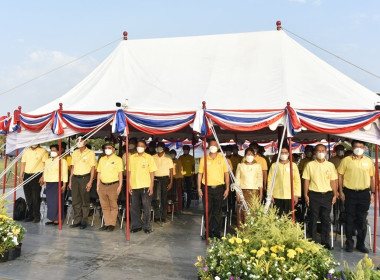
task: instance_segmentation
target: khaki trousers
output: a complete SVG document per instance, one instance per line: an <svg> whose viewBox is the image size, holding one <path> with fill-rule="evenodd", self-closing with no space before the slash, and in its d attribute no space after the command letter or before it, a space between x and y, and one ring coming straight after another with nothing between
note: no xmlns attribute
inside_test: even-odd
<svg viewBox="0 0 380 280"><path fill-rule="evenodd" d="M236 211L237 215L237 225L240 230L241 228L241 224L245 224L247 215L241 203L237 203L237 207ZM248 205L250 205L251 204L254 197L259 197L259 192L258 190L246 189L242 189L243 194L244 198Z"/></svg>
<svg viewBox="0 0 380 280"><path fill-rule="evenodd" d="M107 226L115 226L118 212L118 202L117 204L118 198L117 189L119 185L119 183L118 182L111 185L105 185L100 182L99 191L98 193L104 217L104 225Z"/></svg>

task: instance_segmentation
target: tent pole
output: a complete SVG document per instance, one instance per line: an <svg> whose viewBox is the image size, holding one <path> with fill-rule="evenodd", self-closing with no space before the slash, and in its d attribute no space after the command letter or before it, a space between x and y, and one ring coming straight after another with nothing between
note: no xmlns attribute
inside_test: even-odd
<svg viewBox="0 0 380 280"><path fill-rule="evenodd" d="M207 167L207 137L205 136L203 140L204 159L204 168L205 194L204 193L205 199L205 215L206 233L206 244L209 245L209 222L208 203L208 192Z"/></svg>
<svg viewBox="0 0 380 280"><path fill-rule="evenodd" d="M290 137L288 138L289 142L289 150L290 168L290 177L291 195L291 206L293 223L295 223L295 213L294 208L295 210L294 199L294 190L293 173L293 164L292 147L292 138ZM282 153L281 152L280 150L278 154Z"/></svg>
<svg viewBox="0 0 380 280"><path fill-rule="evenodd" d="M59 139L58 143L59 147L59 153L58 151L59 157L59 168L58 175L59 173L58 180L58 214L59 226L59 230L62 230L62 190L61 192L62 186L62 169L61 171L62 164L61 160L62 148L62 139Z"/></svg>
<svg viewBox="0 0 380 280"><path fill-rule="evenodd" d="M375 196L374 203L374 229L373 248L373 252L376 253L376 249L377 233L377 217L378 199L377 201L378 194L379 174L379 164L378 160L379 152L379 147L380 146L376 145L376 150L375 157L376 155L375 162L375 193L374 198Z"/></svg>
<svg viewBox="0 0 380 280"><path fill-rule="evenodd" d="M327 135L328 140L327 138L328 144L328 152L329 160L331 158L331 154L330 141L330 134Z"/></svg>
<svg viewBox="0 0 380 280"><path fill-rule="evenodd" d="M125 170L126 178L126 219L126 235L127 241L130 241L130 220L129 211L130 213L129 204L129 190L130 186L129 175L129 138L128 140L129 135L127 133L126 138L125 144L126 148L126 172ZM146 212L145 215L147 214Z"/></svg>
<svg viewBox="0 0 380 280"><path fill-rule="evenodd" d="M14 187L13 204L13 219L14 217L15 204L16 198L16 189L18 181L17 179L18 169L18 162L17 160L15 164L14 179ZM16 149L16 158L19 154L19 149Z"/></svg>
<svg viewBox="0 0 380 280"><path fill-rule="evenodd" d="M4 174L3 181L3 193L2 191L3 195L5 193L6 183L6 178L7 174ZM4 171L7 167L8 156L5 151L4 166Z"/></svg>

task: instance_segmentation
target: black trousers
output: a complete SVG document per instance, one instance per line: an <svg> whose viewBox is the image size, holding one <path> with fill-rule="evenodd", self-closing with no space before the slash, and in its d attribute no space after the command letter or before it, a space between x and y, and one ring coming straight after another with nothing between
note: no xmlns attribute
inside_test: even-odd
<svg viewBox="0 0 380 280"><path fill-rule="evenodd" d="M27 218L28 218L40 219L40 215L41 193L41 187L39 181L42 175L43 174L40 174L27 183L23 185L23 188L27 205L28 209L27 214ZM23 178L24 182L25 181L29 178L35 174L30 174L24 173Z"/></svg>
<svg viewBox="0 0 380 280"><path fill-rule="evenodd" d="M291 211L291 199L278 199L274 198L274 205L277 207L278 211L278 215L286 215L290 213Z"/></svg>
<svg viewBox="0 0 380 280"><path fill-rule="evenodd" d="M186 176L184 177L185 185L185 191L187 195L187 196L186 208L189 208L191 204L191 200L193 199L192 183L193 177L191 176Z"/></svg>
<svg viewBox="0 0 380 280"><path fill-rule="evenodd" d="M370 201L371 197L369 189L361 191L356 191L344 188L345 201L346 223L346 238L348 242L353 242L353 236L356 229L357 233L357 247L363 247L366 236L367 228L367 218L368 212L370 205Z"/></svg>
<svg viewBox="0 0 380 280"><path fill-rule="evenodd" d="M321 239L321 244L328 244L333 245L329 241L329 234L331 226L331 222L330 215L332 206L333 192L323 193L309 191L308 195L309 197L310 218L310 223L309 225L312 239L317 243L317 222L319 218L321 222L321 231L320 235Z"/></svg>
<svg viewBox="0 0 380 280"><path fill-rule="evenodd" d="M155 177L154 182L154 190L152 202L152 206L155 212L155 217L160 218L160 220L166 220L167 214L168 201L167 196L167 188L170 182L170 180L169 176L165 176L161 177Z"/></svg>
<svg viewBox="0 0 380 280"><path fill-rule="evenodd" d="M215 237L220 238L221 223L222 215L223 195L225 191L225 185L221 185L214 187L208 186L208 206L209 228L209 237ZM204 211L206 211L205 194L205 187L206 186L202 185L202 189L203 195L202 199L204 207ZM204 213L204 217L206 217L206 213Z"/></svg>
<svg viewBox="0 0 380 280"><path fill-rule="evenodd" d="M138 229L142 227L147 230L150 230L150 222L151 208L152 196L149 196L149 188L142 188L140 189L133 189L132 192L131 215L131 230L133 230ZM141 217L141 205L142 205L144 212L144 221L142 224Z"/></svg>

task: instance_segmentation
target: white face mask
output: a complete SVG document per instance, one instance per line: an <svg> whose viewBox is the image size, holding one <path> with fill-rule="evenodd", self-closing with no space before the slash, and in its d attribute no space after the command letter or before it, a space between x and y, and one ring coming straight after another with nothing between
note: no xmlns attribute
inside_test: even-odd
<svg viewBox="0 0 380 280"><path fill-rule="evenodd" d="M253 162L254 158L254 156L252 155L247 155L246 158L246 162L250 163Z"/></svg>
<svg viewBox="0 0 380 280"><path fill-rule="evenodd" d="M337 156L344 156L344 151L342 150L338 150L337 152Z"/></svg>
<svg viewBox="0 0 380 280"><path fill-rule="evenodd" d="M226 151L226 155L229 156L233 153L230 151Z"/></svg>
<svg viewBox="0 0 380 280"><path fill-rule="evenodd" d="M319 160L325 159L326 155L325 153L317 153L316 155L317 159L321 159Z"/></svg>
<svg viewBox="0 0 380 280"><path fill-rule="evenodd" d="M309 152L309 151L305 153L306 157L310 158L311 156L312 158L312 152Z"/></svg>
<svg viewBox="0 0 380 280"><path fill-rule="evenodd" d="M215 153L219 150L218 149L216 146L212 146L209 148L210 152L211 153Z"/></svg>
<svg viewBox="0 0 380 280"><path fill-rule="evenodd" d="M288 159L288 155L286 154L281 154L280 156L280 160L284 161Z"/></svg>
<svg viewBox="0 0 380 280"><path fill-rule="evenodd" d="M129 150L131 150L135 148L136 147L135 144L129 144L128 146Z"/></svg>
<svg viewBox="0 0 380 280"><path fill-rule="evenodd" d="M364 154L364 149L360 148L355 148L353 151L354 154L358 156L360 156Z"/></svg>
<svg viewBox="0 0 380 280"><path fill-rule="evenodd" d="M137 152L141 154L142 153L144 153L145 149L144 147L137 147Z"/></svg>
<svg viewBox="0 0 380 280"><path fill-rule="evenodd" d="M161 147L157 147L156 151L159 153L163 152L165 150Z"/></svg>
<svg viewBox="0 0 380 280"><path fill-rule="evenodd" d="M112 154L113 153L112 149L105 149L105 154L108 156Z"/></svg>
<svg viewBox="0 0 380 280"><path fill-rule="evenodd" d="M58 153L54 151L51 151L50 154L51 157L54 158L58 156Z"/></svg>
<svg viewBox="0 0 380 280"><path fill-rule="evenodd" d="M84 147L84 142L81 141L77 143L77 147L80 148Z"/></svg>
<svg viewBox="0 0 380 280"><path fill-rule="evenodd" d="M189 150L183 150L183 152L186 156L187 155L189 154Z"/></svg>

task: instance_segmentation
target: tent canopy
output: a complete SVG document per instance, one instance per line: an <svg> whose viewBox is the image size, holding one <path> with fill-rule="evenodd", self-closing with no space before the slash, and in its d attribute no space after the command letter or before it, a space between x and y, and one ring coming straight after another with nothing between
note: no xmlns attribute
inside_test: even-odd
<svg viewBox="0 0 380 280"><path fill-rule="evenodd" d="M195 131L203 135L210 131L209 124L215 124L224 130L250 132L269 128L273 130L279 125L287 125L288 137L305 130L363 140L380 144L380 134L378 120L380 112L373 109L380 101L380 97L340 72L304 48L283 31L258 32L160 39L124 40L116 48L92 73L67 93L55 100L27 114L16 111L11 117L0 123L0 131L9 132L7 139L7 152L35 142L49 141L82 132L87 132L106 122L112 122L112 132L117 133L127 132L130 127L148 134L170 134L191 125ZM124 103L123 109L115 107L116 102ZM206 102L207 110L202 108L202 101ZM63 103L63 110L58 110L59 103Z"/></svg>

